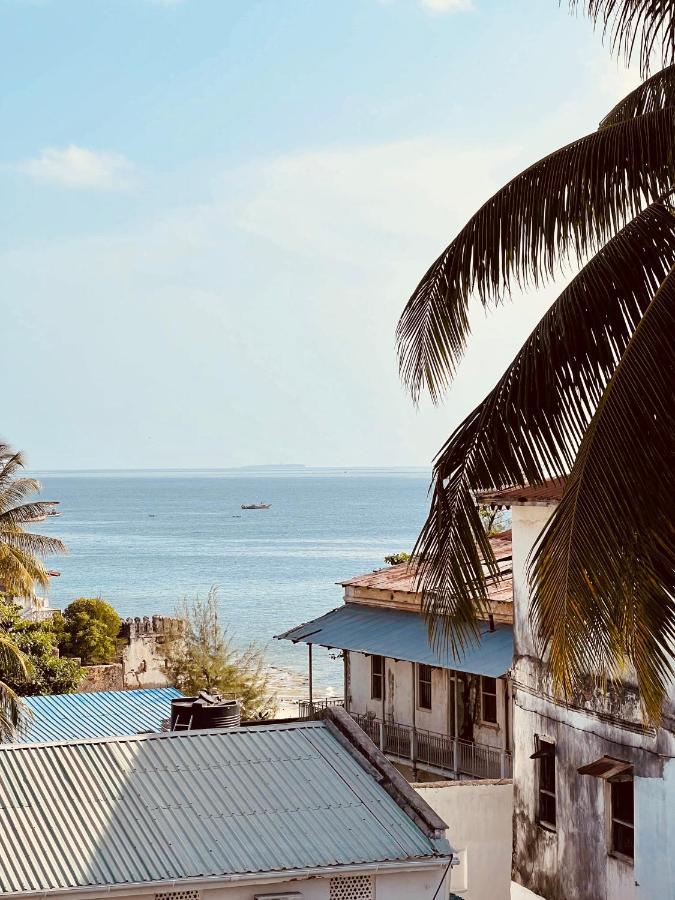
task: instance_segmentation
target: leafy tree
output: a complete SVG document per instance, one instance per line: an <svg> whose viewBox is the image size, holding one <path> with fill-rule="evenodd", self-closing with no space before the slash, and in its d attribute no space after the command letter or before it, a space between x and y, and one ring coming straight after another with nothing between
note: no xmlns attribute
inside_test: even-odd
<svg viewBox="0 0 675 900"><path fill-rule="evenodd" d="M75 659L60 658L58 651L58 633L51 619L36 621L29 620L23 617L20 607L14 601L0 597L0 634L12 641L28 661L28 666L25 671L17 671L5 677L5 684L19 695L52 694L67 693L76 690L83 672Z"/></svg>
<svg viewBox="0 0 675 900"><path fill-rule="evenodd" d="M385 556L384 559L385 563L392 565L396 565L410 561L411 555L406 552L402 551L396 553Z"/></svg>
<svg viewBox="0 0 675 900"><path fill-rule="evenodd" d="M275 705L269 693L265 659L262 650L253 643L242 650L235 647L228 631L220 622L217 587L212 587L205 599L185 600L176 608L176 617L184 626L168 634L162 649L167 661L168 674L173 684L187 695L193 696L202 690L220 695L227 699L240 699L242 719L269 718L274 714Z"/></svg>
<svg viewBox="0 0 675 900"><path fill-rule="evenodd" d="M503 510L497 509L492 509L480 508L479 513L484 531L488 537L493 537L505 531L508 526L507 516Z"/></svg>
<svg viewBox="0 0 675 900"><path fill-rule="evenodd" d="M78 598L65 608L60 629L59 647L64 655L79 657L84 665L105 664L113 662L117 655L119 644L118 637L122 619L112 606L100 598Z"/></svg>
<svg viewBox="0 0 675 900"><path fill-rule="evenodd" d="M40 557L51 554L67 552L61 540L27 531L26 527L42 521L54 513L55 501L37 501L25 502L29 496L40 490L40 483L33 478L19 477L17 473L23 468L24 461L21 454L13 451L7 444L0 443L0 589L9 595L21 598L30 598L34 596L36 584L44 588L48 585L49 575Z"/></svg>
<svg viewBox="0 0 675 900"><path fill-rule="evenodd" d="M476 298L486 309L501 302L516 287L540 286L567 264L590 260L548 310L496 386L449 438L435 462L435 487L430 514L415 548L422 564L423 603L434 631L458 648L477 637L477 614L488 596L481 559L489 560L490 576L498 572L473 496L475 492L512 485L541 484L551 476L567 476L563 497L535 549L530 566L533 629L548 657L556 691L568 696L589 672L619 678L627 663L634 668L646 717L658 720L667 685L674 676L672 637L675 632L675 491L671 475L675 458L675 221L672 202L675 183L675 3L658 0L570 0L604 28L615 52L640 58L644 76L659 53L668 67L653 75L609 112L597 131L553 153L526 169L484 204L427 271L404 310L397 329L401 375L416 399L424 388L437 401L451 382L470 335L469 303Z"/></svg>

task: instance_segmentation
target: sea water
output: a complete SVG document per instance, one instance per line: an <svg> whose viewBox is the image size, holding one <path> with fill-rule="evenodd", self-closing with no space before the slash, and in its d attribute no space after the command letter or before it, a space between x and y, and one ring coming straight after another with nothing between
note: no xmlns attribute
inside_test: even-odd
<svg viewBox="0 0 675 900"><path fill-rule="evenodd" d="M204 597L212 585L218 586L222 615L237 645L254 641L265 646L269 663L306 674L307 646L273 640L274 635L341 605L342 589L336 583L383 566L385 554L411 550L428 508L429 471L281 469L258 470L175 472L41 473L42 498L60 501L60 515L40 524L40 531L60 537L69 546L69 555L52 558L47 564L62 574L52 579L48 595L51 605L61 609L78 596L100 596L115 606L123 617L173 613L181 598ZM315 683L338 689L342 679L342 664L320 649L315 655ZM242 511L241 503L271 502L269 510Z"/></svg>

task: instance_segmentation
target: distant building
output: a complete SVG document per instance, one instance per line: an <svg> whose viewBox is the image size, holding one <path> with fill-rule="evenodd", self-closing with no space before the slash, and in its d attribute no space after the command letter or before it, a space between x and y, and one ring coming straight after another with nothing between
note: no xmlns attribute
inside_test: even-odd
<svg viewBox="0 0 675 900"><path fill-rule="evenodd" d="M479 499L486 505L512 507L514 599L513 731L514 735L513 898L543 897L547 900L656 900L675 897L675 685L671 688L660 728L647 728L641 720L639 697L634 679L627 673L622 684L603 694L590 679L586 689L564 704L554 699L547 668L537 652L529 622L530 595L526 573L528 555L562 495L563 485L559 480L536 488L517 489L484 495Z"/></svg>
<svg viewBox="0 0 675 900"><path fill-rule="evenodd" d="M430 900L448 897L452 852L445 838L445 824L340 709L323 721L278 723L216 731L195 731L57 743L0 747L0 896L98 900L119 895L131 900L354 900Z"/></svg>
<svg viewBox="0 0 675 900"><path fill-rule="evenodd" d="M482 623L480 644L468 648L461 658L430 644L427 625L421 612L421 598L417 592L414 562L391 566L344 582L344 605L315 620L285 632L278 638L309 644L310 659L312 644L343 650L344 663L344 707L411 781L422 776L501 778L511 775L511 751L513 744L511 698L508 676L513 654L511 532L490 538L502 575L490 584L489 617ZM312 697L306 709L311 712L322 705Z"/></svg>
<svg viewBox="0 0 675 900"><path fill-rule="evenodd" d="M23 697L30 712L27 728L16 737L16 743L34 743L130 735L161 731L171 716L171 700L183 696L176 688L128 690Z"/></svg>

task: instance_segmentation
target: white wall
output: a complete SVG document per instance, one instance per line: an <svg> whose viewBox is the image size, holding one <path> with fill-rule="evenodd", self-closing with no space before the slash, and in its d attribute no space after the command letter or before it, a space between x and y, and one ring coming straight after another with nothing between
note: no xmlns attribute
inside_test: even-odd
<svg viewBox="0 0 675 900"><path fill-rule="evenodd" d="M664 764L664 780L653 778L635 778L635 814L636 820L635 843L635 880L638 885L636 896L640 900L671 897L675 892L675 760L671 759Z"/></svg>
<svg viewBox="0 0 675 900"><path fill-rule="evenodd" d="M414 723L418 728L446 735L452 734L453 714L448 670L434 667L432 671L432 707L430 711L415 707L413 716L414 689L414 664L409 662L385 659L385 673L384 702L371 699L371 657L361 653L349 652L349 683L346 687L350 711L359 714L371 714L378 718L410 726ZM498 748L505 747L506 734L505 729L505 681L498 678L497 705L497 724L493 725L476 722L474 729L474 741Z"/></svg>
<svg viewBox="0 0 675 900"><path fill-rule="evenodd" d="M511 868L513 787L511 781L459 781L414 785L415 789L448 825L447 834L449 842L460 858L460 865L452 869L451 890L465 900L508 900L510 894Z"/></svg>

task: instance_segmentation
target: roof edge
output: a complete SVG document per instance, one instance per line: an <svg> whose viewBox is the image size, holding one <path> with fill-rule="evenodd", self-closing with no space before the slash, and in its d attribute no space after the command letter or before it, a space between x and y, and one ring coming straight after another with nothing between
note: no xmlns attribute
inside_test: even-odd
<svg viewBox="0 0 675 900"><path fill-rule="evenodd" d="M446 849L438 845L439 840L445 842L445 833L448 826L428 803L418 794L346 711L340 707L327 707L324 720L329 728L356 758L364 757L369 769L375 769L380 777L380 784L398 805L436 846L440 853L452 852L448 844Z"/></svg>

